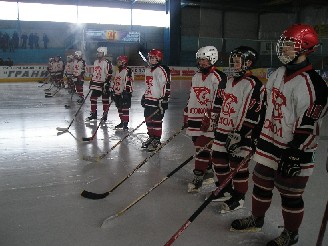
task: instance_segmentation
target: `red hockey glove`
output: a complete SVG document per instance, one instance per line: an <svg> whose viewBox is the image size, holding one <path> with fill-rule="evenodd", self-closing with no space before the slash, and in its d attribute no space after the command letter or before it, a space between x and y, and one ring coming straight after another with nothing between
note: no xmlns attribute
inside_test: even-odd
<svg viewBox="0 0 328 246"><path fill-rule="evenodd" d="M218 114L216 113L211 112L211 110L207 110L204 115L203 119L202 120L202 124L200 130L204 132L210 131L214 131L216 129L218 117Z"/></svg>

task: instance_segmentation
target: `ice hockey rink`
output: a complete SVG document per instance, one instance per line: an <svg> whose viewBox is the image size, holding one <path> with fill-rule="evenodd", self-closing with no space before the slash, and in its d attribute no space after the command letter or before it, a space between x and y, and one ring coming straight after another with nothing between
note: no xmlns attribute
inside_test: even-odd
<svg viewBox="0 0 328 246"><path fill-rule="evenodd" d="M1 150L0 163L0 246L160 246L165 244L203 203L207 194L213 189L214 185L206 185L199 194L187 194L187 184L192 178L193 160L183 167L163 182L158 184L172 171L194 154L194 149L190 138L182 131L149 159L150 153L140 148L142 140L147 139L145 123L133 132L115 131L114 126L120 122L116 107L111 105L107 123L100 126L94 139L89 142L82 141L82 137L91 137L97 127L99 120L94 124L87 123L83 120L89 115L90 103L88 99L77 115L68 132L57 132L56 127L68 127L79 107L64 88L51 98L45 98L44 89L50 87L36 82L12 83L1 83L0 126L0 146ZM280 199L275 189L273 202L267 214L262 232L254 233L238 233L229 231L231 220L250 214L251 189L253 185L251 181L244 209L223 215L218 213L218 203L211 202L203 211L175 241L173 245L188 246L203 246L214 245L231 246L265 245L267 241L280 235L282 222ZM298 245L312 246L316 243L327 200L328 175L326 169L328 142L327 117L322 126L321 136L316 156L316 167L304 195L305 207L305 215L300 231L300 240ZM183 111L188 97L190 80L172 81L171 101L165 116L162 143L181 130L183 119ZM137 80L132 100L129 126L131 131L143 122L143 109L139 102L144 90L144 84ZM106 198L99 200L91 200L79 196L83 190L99 193L110 191L114 186L118 186ZM84 160L88 157L95 157L105 154L103 160ZM144 162L139 168L121 184L118 184L138 166ZM98 119L102 113L102 104L98 100ZM328 245L328 232L326 232L322 245ZM112 150L111 148L128 134L130 135ZM113 215L117 216L103 224L104 220ZM134 203L139 197L144 195L142 199ZM68 110L63 105L71 105ZM85 85L86 93L89 88ZM126 210L129 205L135 203Z"/></svg>

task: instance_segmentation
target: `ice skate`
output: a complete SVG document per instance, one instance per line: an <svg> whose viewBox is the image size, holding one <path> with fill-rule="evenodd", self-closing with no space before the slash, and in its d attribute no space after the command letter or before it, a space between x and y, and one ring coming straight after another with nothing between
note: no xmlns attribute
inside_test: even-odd
<svg viewBox="0 0 328 246"><path fill-rule="evenodd" d="M117 125L116 124L115 129L120 130L118 129L123 129L123 122L122 121Z"/></svg>
<svg viewBox="0 0 328 246"><path fill-rule="evenodd" d="M202 186L203 182L203 176L201 176L195 175L194 178L191 183L188 183L188 193L198 193L200 190Z"/></svg>
<svg viewBox="0 0 328 246"><path fill-rule="evenodd" d="M153 137L149 136L148 139L143 142L142 143L141 149L142 148L147 148L154 139Z"/></svg>
<svg viewBox="0 0 328 246"><path fill-rule="evenodd" d="M233 190L231 182L221 190L212 200L212 202L224 202L228 200L232 197L232 194ZM217 181L216 184L217 188L219 185L219 184ZM210 195L209 195L205 198L207 199Z"/></svg>
<svg viewBox="0 0 328 246"><path fill-rule="evenodd" d="M128 131L128 122L123 122L123 131Z"/></svg>
<svg viewBox="0 0 328 246"><path fill-rule="evenodd" d="M232 222L231 226L230 231L251 232L256 232L261 231L262 228L264 224L264 217L259 217L257 218L252 215L241 219L237 219Z"/></svg>
<svg viewBox="0 0 328 246"><path fill-rule="evenodd" d="M77 101L78 104L80 105L84 103L84 98L82 97L80 97Z"/></svg>
<svg viewBox="0 0 328 246"><path fill-rule="evenodd" d="M209 185L214 183L215 182L214 178L214 174L212 170L213 169L207 169L203 178L203 185Z"/></svg>
<svg viewBox="0 0 328 246"><path fill-rule="evenodd" d="M244 202L244 198L239 198L232 196L232 197L221 204L219 208L220 213L224 214L225 213L232 212L239 209L243 208Z"/></svg>
<svg viewBox="0 0 328 246"><path fill-rule="evenodd" d="M102 121L105 122L107 121L108 111L106 112L104 112L102 117Z"/></svg>
<svg viewBox="0 0 328 246"><path fill-rule="evenodd" d="M86 122L87 121L97 120L97 111L95 112L91 112L89 117L86 118Z"/></svg>
<svg viewBox="0 0 328 246"><path fill-rule="evenodd" d="M160 140L155 138L154 138L152 142L148 145L147 150L147 151L151 152L156 150L161 144Z"/></svg>
<svg viewBox="0 0 328 246"><path fill-rule="evenodd" d="M297 244L298 240L298 232L290 232L285 229L284 229L280 236L270 241L265 245L270 246L289 246Z"/></svg>

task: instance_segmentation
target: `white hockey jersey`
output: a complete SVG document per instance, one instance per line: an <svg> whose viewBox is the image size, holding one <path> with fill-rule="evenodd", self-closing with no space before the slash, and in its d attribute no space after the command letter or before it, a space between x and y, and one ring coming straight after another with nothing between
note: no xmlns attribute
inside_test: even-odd
<svg viewBox="0 0 328 246"><path fill-rule="evenodd" d="M281 155L281 150L290 147L297 148L302 150L301 166L302 170L300 176L308 176L312 174L314 165L313 154L317 147L319 135L319 128L323 117L327 112L327 85L319 75L313 69L310 64L300 70L289 76L285 75L286 67L279 67L270 77L266 85L267 95L267 109L264 123L254 158L254 160L264 165L277 170Z"/></svg>
<svg viewBox="0 0 328 246"><path fill-rule="evenodd" d="M92 84L90 85L90 89L93 90L95 90L102 91L104 83L107 79L111 77L112 73L112 66L110 61L104 58L100 59L102 60L97 59L94 63L94 71L92 77Z"/></svg>
<svg viewBox="0 0 328 246"><path fill-rule="evenodd" d="M219 85L224 88L226 81L226 76L223 72L216 70L214 66L209 73L205 75L198 71L192 78L190 93L187 105L184 112L184 116L188 118L188 127L185 133L191 136L199 136L203 135L209 137L214 138L214 131L210 131L204 132L200 130L204 116L205 112L210 109L217 109L213 111L219 112L218 103L215 102L219 91Z"/></svg>
<svg viewBox="0 0 328 246"><path fill-rule="evenodd" d="M114 73L114 75L112 81L112 85L114 92L116 95L120 95L123 91L124 90L131 93L133 92L133 89L134 75L132 71L129 67L126 67L122 69L117 69Z"/></svg>
<svg viewBox="0 0 328 246"><path fill-rule="evenodd" d="M215 140L212 147L213 150L223 152L227 152L225 146L228 134L235 131L250 139L252 136L252 131L260 121L260 116L263 104L263 100L265 92L264 86L260 80L249 72L242 77L237 79L232 77L229 78L227 82L226 87L222 94L223 100L219 117L215 136ZM244 157L249 153L251 146L245 146L239 154L237 156Z"/></svg>
<svg viewBox="0 0 328 246"><path fill-rule="evenodd" d="M65 74L67 77L71 77L73 75L74 61L70 61L72 62L67 62L65 66Z"/></svg>
<svg viewBox="0 0 328 246"><path fill-rule="evenodd" d="M75 77L84 76L85 70L86 65L84 60L82 59L75 59L73 65L73 76Z"/></svg>
<svg viewBox="0 0 328 246"><path fill-rule="evenodd" d="M170 70L167 66L161 65L160 65L155 68L146 68L145 71L145 77L146 89L144 94L145 96L145 106L156 107L158 106L158 102L160 98L167 97L168 100L170 96L170 87L171 77Z"/></svg>

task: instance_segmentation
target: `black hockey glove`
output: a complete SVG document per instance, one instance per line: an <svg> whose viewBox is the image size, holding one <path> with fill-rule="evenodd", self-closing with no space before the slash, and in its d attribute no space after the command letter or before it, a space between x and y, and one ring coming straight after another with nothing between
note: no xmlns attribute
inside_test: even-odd
<svg viewBox="0 0 328 246"><path fill-rule="evenodd" d="M103 95L109 98L111 98L111 100L114 100L114 93L113 88L110 87L110 83L105 83L103 89Z"/></svg>
<svg viewBox="0 0 328 246"><path fill-rule="evenodd" d="M165 110L169 109L168 108L168 99L167 97L163 97L159 99L158 104L158 108L159 108L162 115L164 114Z"/></svg>
<svg viewBox="0 0 328 246"><path fill-rule="evenodd" d="M231 154L240 152L240 149L242 145L242 136L237 132L232 132L230 133L229 133L227 138L225 146L228 153Z"/></svg>
<svg viewBox="0 0 328 246"><path fill-rule="evenodd" d="M246 138L238 132L232 132L228 134L228 135L225 146L231 160L236 160L236 161L240 160L241 156L240 158L238 155L241 151L243 147L252 147L253 151L255 150L255 144L253 149L253 144L251 139L250 138Z"/></svg>
<svg viewBox="0 0 328 246"><path fill-rule="evenodd" d="M280 176L287 177L294 177L299 175L301 171L301 167L300 165L301 161L301 157L302 151L298 149L294 148L288 148L282 151L281 159L278 165L278 169L277 172L282 175Z"/></svg>
<svg viewBox="0 0 328 246"><path fill-rule="evenodd" d="M145 108L146 99L145 98L145 94L144 94L141 99L141 106Z"/></svg>
<svg viewBox="0 0 328 246"><path fill-rule="evenodd" d="M121 95L122 99L122 107L126 107L130 108L131 106L131 100L132 94L128 92L125 90L124 90Z"/></svg>

